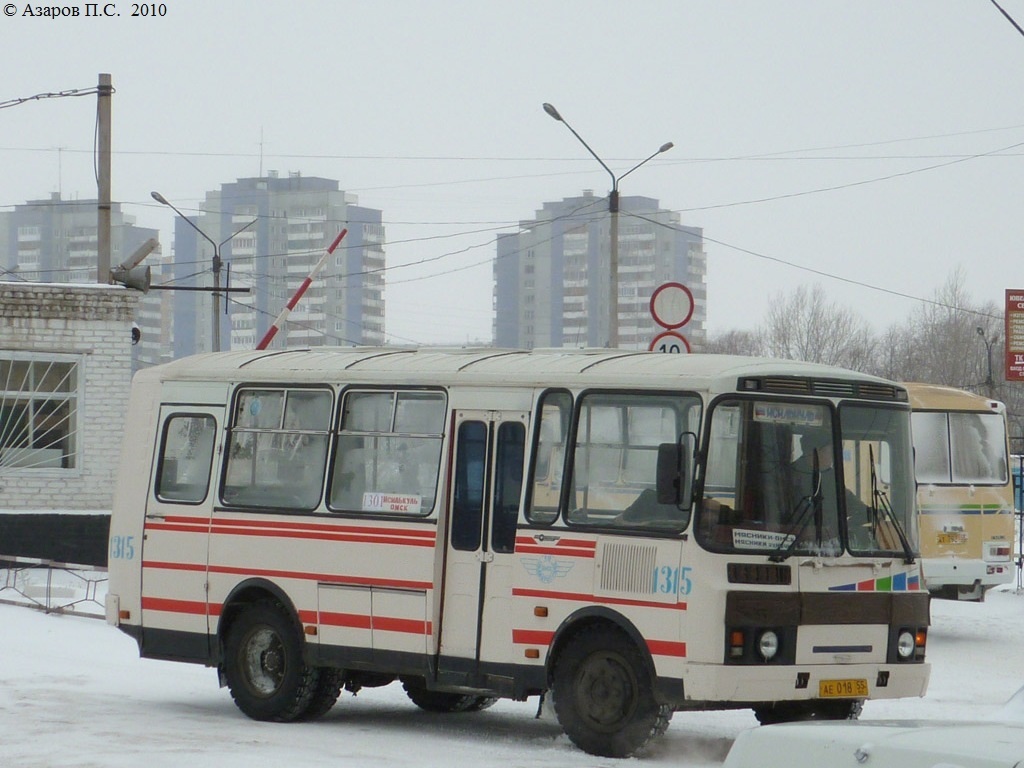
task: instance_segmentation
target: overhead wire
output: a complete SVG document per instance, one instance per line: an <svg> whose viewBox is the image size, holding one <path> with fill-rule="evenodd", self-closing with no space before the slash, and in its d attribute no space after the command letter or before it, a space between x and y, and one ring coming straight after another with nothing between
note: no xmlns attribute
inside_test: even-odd
<svg viewBox="0 0 1024 768"><path fill-rule="evenodd" d="M956 164L991 156L1004 156L1010 151L1024 146L1024 141L984 152L967 155L958 155L947 161L905 171L835 185L765 197L712 205L673 209L675 213L686 213L751 205L842 190L890 180L948 167ZM758 257L774 261L826 277L914 300L928 303L930 300L808 267L767 255L709 237L705 233L704 240ZM742 156L724 159L735 160L766 159L794 153L875 146L904 141L915 141L1004 130L1012 130L1023 126L1010 126L1005 128L988 129L858 144L852 144ZM490 238L485 242L405 263L337 275L325 274L323 279L339 277L343 279L360 275L389 272L436 262L454 256L492 245L496 238ZM464 231L382 242L381 247L402 244L427 242L489 232L499 233L515 224L512 222L494 222L498 225ZM430 279L474 268L494 260L489 256L484 260L427 275L389 281L388 285L393 285ZM1 108L37 98L66 95L85 95L97 93L97 88L76 92L64 92L57 94L42 94L24 99L0 103ZM296 256L296 252L234 257L235 260ZM444 158L410 157L389 159L451 159L468 160L485 159L498 160L523 158ZM256 215L261 218L302 220L306 217L281 216L276 214ZM348 159L358 158L358 156L345 156L317 155L308 157ZM173 277L171 282L175 282L210 271L204 270L185 277ZM472 180L429 183L429 187L442 184L467 183ZM200 208L191 210L212 215L218 211ZM681 161L662 161L663 164L677 164L694 160ZM603 202L607 197L595 197L592 202ZM992 0L993 4L1009 18L1008 14ZM129 204L145 206L153 204L135 202ZM302 155L282 155L282 157L307 157ZM308 221L322 221L323 219L309 217ZM509 177L485 180L507 180ZM475 222L454 222L450 224L462 224ZM73 205L77 201L61 201ZM49 274L64 270L49 270ZM1010 19L1019 32L1020 27ZM784 158L789 159L816 159L812 158ZM565 215L570 216L576 215L577 211ZM204 153L180 153L185 154L208 154Z"/></svg>

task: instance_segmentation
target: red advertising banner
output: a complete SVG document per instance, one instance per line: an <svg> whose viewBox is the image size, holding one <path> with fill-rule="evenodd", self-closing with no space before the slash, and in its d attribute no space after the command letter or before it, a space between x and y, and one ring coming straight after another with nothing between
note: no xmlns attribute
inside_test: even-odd
<svg viewBox="0 0 1024 768"><path fill-rule="evenodd" d="M1005 381L1024 381L1024 289L1006 289L1005 294Z"/></svg>

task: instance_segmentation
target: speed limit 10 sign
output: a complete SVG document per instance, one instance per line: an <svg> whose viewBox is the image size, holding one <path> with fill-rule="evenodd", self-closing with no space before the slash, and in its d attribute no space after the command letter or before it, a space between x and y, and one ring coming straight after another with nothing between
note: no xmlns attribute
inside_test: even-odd
<svg viewBox="0 0 1024 768"><path fill-rule="evenodd" d="M690 353L690 347L688 341L683 335L671 330L668 330L656 336L652 341L649 347L649 351L679 354Z"/></svg>

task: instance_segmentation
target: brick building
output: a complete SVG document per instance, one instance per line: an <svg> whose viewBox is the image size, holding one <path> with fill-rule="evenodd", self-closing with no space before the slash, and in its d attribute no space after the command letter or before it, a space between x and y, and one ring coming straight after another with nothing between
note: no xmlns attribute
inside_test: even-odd
<svg viewBox="0 0 1024 768"><path fill-rule="evenodd" d="M107 531L131 377L132 321L141 293L118 286L0 282L0 554L91 564L105 564Z"/></svg>

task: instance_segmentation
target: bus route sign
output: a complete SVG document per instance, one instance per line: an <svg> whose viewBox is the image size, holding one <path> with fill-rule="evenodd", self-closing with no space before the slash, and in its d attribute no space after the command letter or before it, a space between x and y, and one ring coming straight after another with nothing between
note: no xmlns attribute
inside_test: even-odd
<svg viewBox="0 0 1024 768"><path fill-rule="evenodd" d="M1006 289L1005 294L1005 380L1019 382L1024 380L1024 289Z"/></svg>

